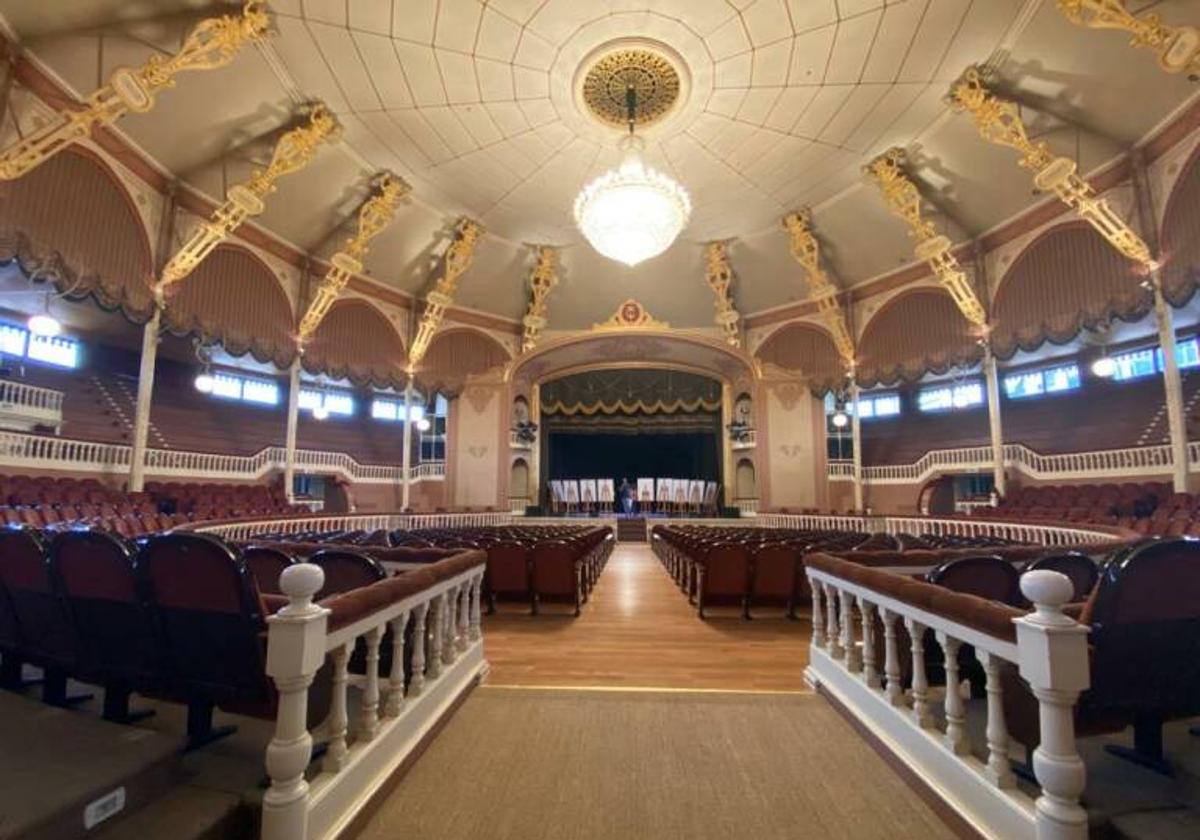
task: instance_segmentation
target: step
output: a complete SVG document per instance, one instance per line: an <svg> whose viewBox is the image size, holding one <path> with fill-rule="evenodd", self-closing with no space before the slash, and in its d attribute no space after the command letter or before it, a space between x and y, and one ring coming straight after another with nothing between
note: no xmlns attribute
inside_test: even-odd
<svg viewBox="0 0 1200 840"><path fill-rule="evenodd" d="M1123 815L1112 819L1110 825L1110 833L1114 840L1194 840L1200 836L1200 813L1186 808L1145 811Z"/></svg>
<svg viewBox="0 0 1200 840"><path fill-rule="evenodd" d="M232 840L253 836L249 810L243 806L240 797L228 792L187 785L182 785L171 790L148 805L92 835L93 840L149 840L153 838L168 838L172 840Z"/></svg>

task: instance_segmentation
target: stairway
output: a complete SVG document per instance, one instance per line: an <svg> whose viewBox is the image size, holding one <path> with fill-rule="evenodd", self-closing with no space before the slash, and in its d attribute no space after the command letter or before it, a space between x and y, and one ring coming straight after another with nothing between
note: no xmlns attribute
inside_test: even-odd
<svg viewBox="0 0 1200 840"><path fill-rule="evenodd" d="M646 519L642 518L617 518L617 541L622 543L639 542L643 543L647 541Z"/></svg>
<svg viewBox="0 0 1200 840"><path fill-rule="evenodd" d="M135 378L119 376L114 379L114 386L111 390L98 378L92 379L106 399L114 412L129 428L133 428L137 402ZM148 424L148 442L150 446L165 449L171 448L152 420Z"/></svg>

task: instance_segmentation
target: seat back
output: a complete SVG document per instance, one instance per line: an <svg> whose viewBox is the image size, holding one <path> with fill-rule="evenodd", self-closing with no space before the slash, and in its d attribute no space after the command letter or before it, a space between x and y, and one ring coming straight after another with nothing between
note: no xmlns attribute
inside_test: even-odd
<svg viewBox="0 0 1200 840"><path fill-rule="evenodd" d="M531 581L529 562L529 549L520 542L506 541L489 546L487 550L487 576L492 592L509 593L526 593L530 591Z"/></svg>
<svg viewBox="0 0 1200 840"><path fill-rule="evenodd" d="M578 582L575 566L578 553L573 547L562 541L552 540L539 543L530 550L530 561L532 568L532 586L540 596L570 596L576 593Z"/></svg>
<svg viewBox="0 0 1200 840"><path fill-rule="evenodd" d="M1094 588L1099 576L1099 568L1092 558L1081 552L1068 552L1057 554L1052 554L1029 561L1024 567L1022 571L1046 570L1055 571L1065 575L1072 581L1073 589L1072 602L1085 601Z"/></svg>
<svg viewBox="0 0 1200 840"><path fill-rule="evenodd" d="M928 582L954 591L976 595L983 598L1015 606L1020 606L1019 572L1011 563L996 556L973 556L953 559L942 564L929 572L927 576Z"/></svg>
<svg viewBox="0 0 1200 840"><path fill-rule="evenodd" d="M120 681L132 687L151 687L164 671L164 656L160 640L138 588L133 550L125 541L104 531L73 530L59 534L50 545L50 568L52 577L78 630L81 651L88 671L104 681Z"/></svg>
<svg viewBox="0 0 1200 840"><path fill-rule="evenodd" d="M1087 702L1099 708L1130 709L1172 717L1200 714L1200 607L1200 540L1184 538L1144 543L1116 556L1106 565L1079 621L1091 626L1092 685Z"/></svg>
<svg viewBox="0 0 1200 840"><path fill-rule="evenodd" d="M242 549L243 558L253 577L259 593L279 595L283 593L279 585L280 576L284 570L298 561L293 555L281 548L270 546L256 545Z"/></svg>
<svg viewBox="0 0 1200 840"><path fill-rule="evenodd" d="M63 601L54 588L50 574L46 546L42 537L33 529L17 526L0 529L0 585L7 594L15 627L16 645L21 654L35 664L72 670L78 661L78 636Z"/></svg>
<svg viewBox="0 0 1200 840"><path fill-rule="evenodd" d="M794 597L797 589L797 577L800 564L800 553L794 546L783 544L766 544L758 549L753 555L753 571L752 594L756 597L780 599L790 599Z"/></svg>
<svg viewBox="0 0 1200 840"><path fill-rule="evenodd" d="M261 603L253 579L237 549L215 535L181 532L149 537L138 558L138 576L162 635L175 689L190 695L203 697L219 705L238 700L261 701L271 697L271 688L265 673L265 625Z"/></svg>
<svg viewBox="0 0 1200 840"><path fill-rule="evenodd" d="M388 573L378 561L361 551L349 549L324 549L313 554L307 561L321 567L325 574L325 583L316 596L317 599L363 587L386 578Z"/></svg>
<svg viewBox="0 0 1200 840"><path fill-rule="evenodd" d="M705 595L745 597L750 591L750 550L742 543L720 543L710 548L703 562L705 571L703 584Z"/></svg>

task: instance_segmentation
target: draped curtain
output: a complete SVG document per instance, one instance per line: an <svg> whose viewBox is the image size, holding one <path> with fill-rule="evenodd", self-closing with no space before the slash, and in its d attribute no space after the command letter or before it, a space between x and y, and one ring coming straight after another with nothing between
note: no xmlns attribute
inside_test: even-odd
<svg viewBox="0 0 1200 840"><path fill-rule="evenodd" d="M669 370L614 370L589 372L567 376L544 384L541 388L541 410L544 417L553 416L581 417L624 415L664 415L720 412L722 400L722 391L720 382L699 375Z"/></svg>
<svg viewBox="0 0 1200 840"><path fill-rule="evenodd" d="M125 316L138 324L149 320L154 311L151 285L153 274L152 254L146 231L123 185L91 152L71 146L16 181L0 182L0 263L17 259L27 276L52 281L59 291L76 300L92 297L106 310L120 309Z"/></svg>
<svg viewBox="0 0 1200 840"><path fill-rule="evenodd" d="M994 300L992 314L992 347L999 358L1010 359L1018 350L1033 351L1049 341L1059 345L1071 341L1085 328L1091 329L1117 318L1130 321L1144 317L1153 307L1152 294L1140 286L1141 277L1135 273L1133 263L1121 255L1087 224L1071 223L1051 229L1023 251L1003 278Z"/></svg>
<svg viewBox="0 0 1200 840"><path fill-rule="evenodd" d="M862 386L889 385L901 380L914 381L929 373L944 373L954 367L969 367L980 362L982 349L970 323L962 315L951 297L942 289L920 288L902 293L888 302L868 323L860 340L856 381Z"/></svg>
<svg viewBox="0 0 1200 840"><path fill-rule="evenodd" d="M844 366L833 340L825 330L812 324L795 323L784 326L771 335L757 350L756 355L760 361L798 372L809 379L814 394L820 396L841 386L845 376Z"/></svg>
<svg viewBox="0 0 1200 840"><path fill-rule="evenodd" d="M332 306L306 346L302 361L305 370L314 374L323 373L334 378L346 378L358 385L403 389L405 385L405 371L406 351L401 337L385 315L368 302L355 298L339 300Z"/></svg>
<svg viewBox="0 0 1200 840"><path fill-rule="evenodd" d="M460 394L468 376L477 375L507 363L510 357L504 347L496 340L482 333L468 329L452 329L441 333L435 337L416 375L421 386L430 392L438 392L452 396Z"/></svg>
<svg viewBox="0 0 1200 840"><path fill-rule="evenodd" d="M1162 250L1165 263L1163 273L1166 297L1174 306L1185 306L1200 286L1200 152L1193 155L1184 172L1176 183L1165 212L1162 228Z"/></svg>

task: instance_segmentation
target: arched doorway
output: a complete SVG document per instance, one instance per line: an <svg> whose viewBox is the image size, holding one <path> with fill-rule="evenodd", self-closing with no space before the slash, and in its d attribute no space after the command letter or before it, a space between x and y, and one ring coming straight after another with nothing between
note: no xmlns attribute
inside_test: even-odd
<svg viewBox="0 0 1200 840"><path fill-rule="evenodd" d="M513 461L510 471L509 495L514 511L519 505L523 511L525 506L534 503L529 482L530 473L529 466L524 458L518 458Z"/></svg>
<svg viewBox="0 0 1200 840"><path fill-rule="evenodd" d="M735 501L757 499L756 474L754 464L750 459L744 458L737 463L735 475Z"/></svg>

